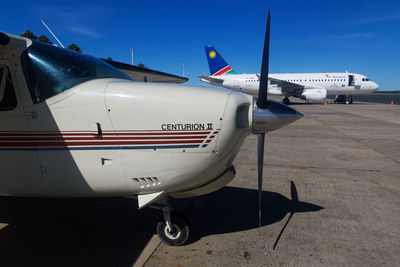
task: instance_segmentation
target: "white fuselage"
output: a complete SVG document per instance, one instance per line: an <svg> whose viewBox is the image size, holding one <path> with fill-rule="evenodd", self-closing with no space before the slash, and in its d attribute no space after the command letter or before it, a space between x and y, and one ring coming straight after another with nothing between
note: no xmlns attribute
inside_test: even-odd
<svg viewBox="0 0 400 267"><path fill-rule="evenodd" d="M219 88L199 88L187 86L135 82L111 66L96 58L32 41L22 37L0 33L0 195L21 196L66 197L115 196L138 196L139 207L143 207L161 197L188 197L206 194L219 189L233 179L235 173L232 163L245 137L255 131L264 132L276 129L301 117L295 110L270 101L268 109L257 109L252 96L235 91Z"/></svg>
<svg viewBox="0 0 400 267"><path fill-rule="evenodd" d="M114 79L101 79L90 81L65 91L39 104L24 107L19 105L14 110L0 112L0 130L1 134L0 153L2 176L0 180L0 195L60 196L58 197L133 195L164 191L171 193L184 191L218 177L228 169L244 138L248 133L249 127L237 132L234 124L237 105L245 104L249 109L253 99L242 94L210 89L203 95L212 96L213 101L202 96L197 88L154 84L146 84ZM97 124L101 127L102 135L98 135ZM204 110L205 103L213 107ZM163 93L166 89L169 93L168 97Z"/></svg>
<svg viewBox="0 0 400 267"><path fill-rule="evenodd" d="M203 194L222 186L233 178L232 162L244 139L251 131L253 97L227 89L209 88L205 90L187 86L134 82L128 78L106 78L104 72L121 77L121 73L97 59L42 44L32 42L22 37L12 36L7 46L0 45L0 66L2 82L0 92L0 195L62 197L113 196L135 196L160 192L181 197ZM68 83L75 80L77 85L67 87ZM238 128L238 114L243 122Z"/></svg>
<svg viewBox="0 0 400 267"><path fill-rule="evenodd" d="M285 74L270 74L269 77L277 79L302 86L306 89L321 88L326 89L328 95L349 95L375 92L379 87L376 83L369 80L366 76L353 73L289 73ZM259 74L226 74L228 75L214 76L210 76L224 81L222 84L213 83L202 79L202 81L215 85L244 92L253 95L257 95L259 86ZM281 88L273 84L268 84L268 94L281 95L286 96L281 89ZM301 95L301 91L296 94L291 94L287 96L293 96L297 97Z"/></svg>

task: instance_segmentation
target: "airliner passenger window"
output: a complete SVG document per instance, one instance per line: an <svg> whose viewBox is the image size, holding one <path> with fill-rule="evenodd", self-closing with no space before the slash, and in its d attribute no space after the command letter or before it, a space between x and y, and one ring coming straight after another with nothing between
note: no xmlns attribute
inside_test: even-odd
<svg viewBox="0 0 400 267"><path fill-rule="evenodd" d="M10 110L14 109L17 105L17 100L9 71L7 67L3 65L0 65L0 111Z"/></svg>

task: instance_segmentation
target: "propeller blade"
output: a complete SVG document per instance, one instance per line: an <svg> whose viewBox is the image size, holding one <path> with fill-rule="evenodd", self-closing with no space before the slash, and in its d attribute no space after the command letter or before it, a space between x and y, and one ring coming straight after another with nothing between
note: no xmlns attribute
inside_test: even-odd
<svg viewBox="0 0 400 267"><path fill-rule="evenodd" d="M261 222L262 214L261 209L262 195L263 189L262 191L263 175L263 169L264 149L265 133L258 133L257 135L258 141L257 145L258 147L257 151L258 165L258 209L259 223L259 227L261 227Z"/></svg>
<svg viewBox="0 0 400 267"><path fill-rule="evenodd" d="M267 97L268 77L269 53L270 27L270 9L268 9L267 27L266 30L264 43L262 63L261 68L259 88L259 92L258 99L256 104L259 109L266 110L268 107ZM262 197L263 170L264 150L265 132L257 133L258 141L257 157L258 159L258 204L259 227L261 227L262 211L261 207Z"/></svg>
<svg viewBox="0 0 400 267"><path fill-rule="evenodd" d="M268 77L269 55L270 32L270 9L268 9L268 13L267 24L264 43L262 62L261 69L260 77L259 90L258 98L257 102L257 106L262 109L266 109L268 106L267 99Z"/></svg>

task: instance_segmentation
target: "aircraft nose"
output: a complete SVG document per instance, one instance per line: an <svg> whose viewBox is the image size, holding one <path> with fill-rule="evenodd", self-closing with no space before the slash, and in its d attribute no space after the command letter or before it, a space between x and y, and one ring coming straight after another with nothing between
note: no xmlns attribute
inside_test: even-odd
<svg viewBox="0 0 400 267"><path fill-rule="evenodd" d="M376 92L379 88L379 85L377 83L373 82L371 83L373 84L372 87Z"/></svg>
<svg viewBox="0 0 400 267"><path fill-rule="evenodd" d="M261 109L255 106L253 113L253 118L252 133L261 133L271 131L277 129L281 127L297 120L303 117L303 114L285 105L272 100L268 100L268 109Z"/></svg>

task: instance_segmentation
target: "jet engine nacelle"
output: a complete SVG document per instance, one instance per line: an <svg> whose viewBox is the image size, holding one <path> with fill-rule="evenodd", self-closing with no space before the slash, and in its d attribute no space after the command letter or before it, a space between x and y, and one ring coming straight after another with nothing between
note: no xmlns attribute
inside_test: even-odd
<svg viewBox="0 0 400 267"><path fill-rule="evenodd" d="M319 101L326 99L327 95L327 91L326 89L321 87L322 88L314 88L304 89L302 94L300 98L304 100Z"/></svg>

